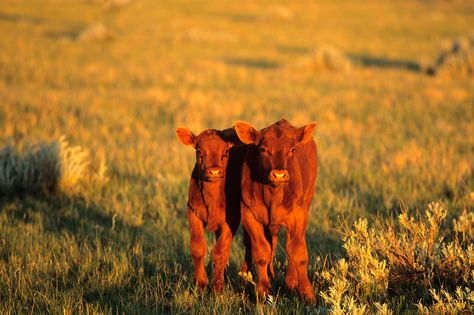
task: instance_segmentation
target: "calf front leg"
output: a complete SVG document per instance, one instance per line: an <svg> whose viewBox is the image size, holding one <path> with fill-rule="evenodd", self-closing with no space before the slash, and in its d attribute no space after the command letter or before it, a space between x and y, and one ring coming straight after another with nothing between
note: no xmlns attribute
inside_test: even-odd
<svg viewBox="0 0 474 315"><path fill-rule="evenodd" d="M189 206L187 212L190 228L190 251L193 259L194 267L194 279L196 284L201 288L207 287L208 283L207 275L206 275L204 263L204 258L206 251L206 244L204 236L204 226L202 221L198 218L193 210Z"/></svg>
<svg viewBox="0 0 474 315"><path fill-rule="evenodd" d="M285 282L287 286L290 290L293 290L297 288L298 284L298 275L294 260L294 257L292 251L292 236L291 234L287 229L286 234L286 242L285 247L287 252L288 258L288 269L287 274L285 278Z"/></svg>
<svg viewBox="0 0 474 315"><path fill-rule="evenodd" d="M260 297L264 297L270 294L271 288L270 282L268 276L268 268L271 257L271 247L265 236L264 229L261 223L258 222L249 208L242 204L242 222L245 230L247 231L250 238L251 244L252 257L256 265L258 281L257 282L257 293Z"/></svg>
<svg viewBox="0 0 474 315"><path fill-rule="evenodd" d="M305 237L306 227L307 221L307 217L305 217L304 220L297 221L294 232L294 235L292 239L291 250L292 259L297 272L298 280L297 288L299 295L307 301L315 304L315 299L314 290L308 278L307 271L308 259L308 255L306 242Z"/></svg>
<svg viewBox="0 0 474 315"><path fill-rule="evenodd" d="M233 233L227 224L224 224L220 230L219 237L212 251L213 265L213 278L212 289L216 292L222 292L224 285L224 271L228 263L229 259L231 245L233 237Z"/></svg>

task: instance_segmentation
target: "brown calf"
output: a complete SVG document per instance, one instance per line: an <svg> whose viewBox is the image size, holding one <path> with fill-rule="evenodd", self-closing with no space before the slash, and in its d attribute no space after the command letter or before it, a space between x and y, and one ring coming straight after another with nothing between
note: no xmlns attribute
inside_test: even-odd
<svg viewBox="0 0 474 315"><path fill-rule="evenodd" d="M300 128L293 127L285 119L259 131L246 122L236 122L234 126L238 136L242 142L249 145L242 169L241 179L242 193L241 203L242 223L251 240L252 257L256 263L258 279L257 290L260 297L270 294L271 287L268 275L268 270L273 274L271 263L275 249L279 229L283 226L286 230L286 250L289 258L288 271L285 281L289 289L297 289L298 293L307 301L311 302L315 301L314 291L307 275L308 256L305 235L308 219L308 212L314 193L315 181L317 174L317 151L316 144L312 137L312 132L316 125L312 123Z"/></svg>
<svg viewBox="0 0 474 315"><path fill-rule="evenodd" d="M213 277L212 290L219 292L223 290L224 282L224 270L228 263L232 240L240 223L240 200L241 196L240 177L245 150L245 146L238 139L234 129L227 129L223 131L208 129L196 136L189 130L185 128L178 128L176 132L179 139L183 144L194 147L196 151L196 162L190 179L187 209L187 216L189 221L191 238L190 245L194 266L195 281L199 287L203 288L208 285L208 281L204 266L204 258L206 250L206 244L204 236L204 227L216 234L216 243L212 250L213 268ZM251 262L250 249L245 253L245 260L241 270L247 271ZM250 245L248 236L244 232L244 241L247 249ZM239 143L239 146L234 146L234 143Z"/></svg>

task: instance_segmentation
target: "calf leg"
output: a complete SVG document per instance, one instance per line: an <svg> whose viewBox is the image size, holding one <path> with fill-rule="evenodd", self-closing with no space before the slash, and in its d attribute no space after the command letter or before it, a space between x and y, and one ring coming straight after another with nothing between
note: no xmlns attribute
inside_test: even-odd
<svg viewBox="0 0 474 315"><path fill-rule="evenodd" d="M301 222L297 223L294 233L294 237L292 240L291 249L291 253L298 277L298 284L297 288L299 295L309 302L314 303L315 299L314 290L308 278L307 274L308 256L306 242L305 237L307 217L302 224Z"/></svg>
<svg viewBox="0 0 474 315"><path fill-rule="evenodd" d="M278 242L278 238L277 235L273 235L275 236L272 236L272 247L271 260L269 266L269 270L272 278L274 279L275 277L275 273L273 264L274 258L274 256Z"/></svg>
<svg viewBox="0 0 474 315"><path fill-rule="evenodd" d="M242 265L241 272L245 273L251 270L252 266L252 258L251 245L251 241L250 237L245 228L243 230L243 239L245 250L245 256L244 261Z"/></svg>
<svg viewBox="0 0 474 315"><path fill-rule="evenodd" d="M206 250L206 244L204 236L204 229L203 222L197 217L192 209L188 207L187 215L188 213L188 219L190 226L190 234L191 238L190 243L190 251L193 259L194 267L194 276L195 282L200 288L204 288L208 285L208 281L204 265L204 258Z"/></svg>
<svg viewBox="0 0 474 315"><path fill-rule="evenodd" d="M252 257L256 264L258 280L257 283L257 292L260 297L263 297L270 294L271 287L268 275L268 268L271 257L271 247L265 236L264 229L261 223L257 221L251 211L246 206L242 204L242 219L243 225L250 237L252 250Z"/></svg>
<svg viewBox="0 0 474 315"><path fill-rule="evenodd" d="M229 261L230 249L233 237L233 233L227 224L224 224L221 229L219 237L212 251L213 267L213 276L212 289L216 292L222 292L224 285L224 271Z"/></svg>
<svg viewBox="0 0 474 315"><path fill-rule="evenodd" d="M293 254L292 251L292 237L288 230L286 232L286 243L285 247L288 255L288 269L287 274L285 278L285 282L287 286L290 290L295 290L298 285L298 275L294 260Z"/></svg>
<svg viewBox="0 0 474 315"><path fill-rule="evenodd" d="M268 231L268 234L266 234L267 241L271 244L271 256L268 269L269 269L270 276L273 280L275 277L274 267L273 264L274 256L278 242L278 236L276 235L271 235Z"/></svg>

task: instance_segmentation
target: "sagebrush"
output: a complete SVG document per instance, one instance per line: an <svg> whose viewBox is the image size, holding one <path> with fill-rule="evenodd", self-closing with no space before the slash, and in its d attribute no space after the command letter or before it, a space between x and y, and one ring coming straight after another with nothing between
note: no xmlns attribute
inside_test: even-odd
<svg viewBox="0 0 474 315"><path fill-rule="evenodd" d="M79 191L79 185L85 182L90 185L92 181L107 182L106 167L102 160L96 172L92 170L88 152L83 149L79 146L69 146L65 137L61 137L59 140L48 143L43 143L27 144L20 150L10 143L0 149L0 192L4 194L11 194L20 193L33 194L52 193L60 191L66 192Z"/></svg>

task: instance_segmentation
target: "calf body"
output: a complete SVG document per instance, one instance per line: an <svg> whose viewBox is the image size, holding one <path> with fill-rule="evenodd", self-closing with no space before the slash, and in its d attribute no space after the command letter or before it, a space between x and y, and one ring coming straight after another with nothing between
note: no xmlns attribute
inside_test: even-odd
<svg viewBox="0 0 474 315"><path fill-rule="evenodd" d="M204 231L206 229L216 234L216 242L212 250L213 270L212 290L220 292L224 286L224 272L229 260L231 242L241 221L240 208L241 189L239 183L245 149L243 145L234 147L234 143L238 141L234 129L229 129L222 131L207 129L197 136L185 128L179 128L176 133L183 144L193 146L196 150L196 162L190 179L187 212L191 236L190 249L193 260L195 281L198 286L204 289L208 284L208 279L205 270L204 260L206 251L206 245ZM242 268L246 272L252 258L249 250ZM248 237L244 234L245 247L251 246Z"/></svg>
<svg viewBox="0 0 474 315"><path fill-rule="evenodd" d="M259 295L264 296L270 294L271 286L269 281L268 272L273 273L271 264L277 241L277 235L281 227L286 228L286 250L289 258L288 271L285 281L289 289L296 289L305 300L315 302L314 291L307 275L308 256L305 235L308 219L308 212L314 193L315 181L317 174L317 148L311 134L317 124L309 124L301 128L292 127L286 120L282 120L260 131L255 130L251 125L243 122L237 122L234 127L241 141L249 145L242 169L241 185L242 189L241 207L243 228L248 232L251 240L252 256L256 264L258 277L257 290Z"/></svg>

